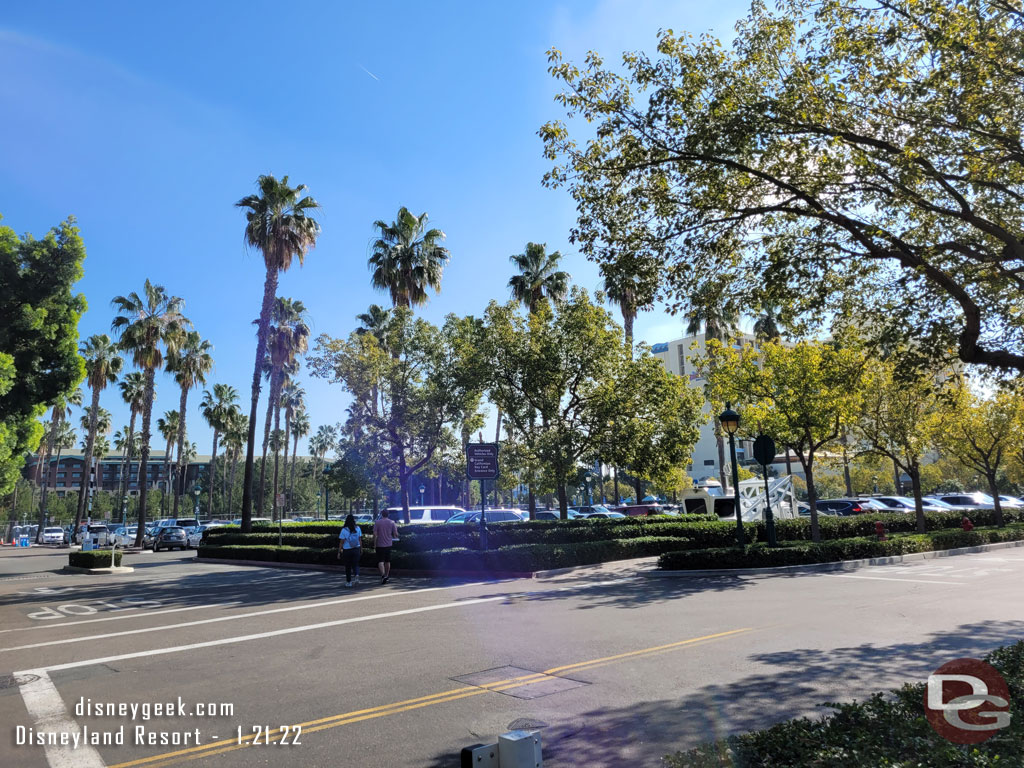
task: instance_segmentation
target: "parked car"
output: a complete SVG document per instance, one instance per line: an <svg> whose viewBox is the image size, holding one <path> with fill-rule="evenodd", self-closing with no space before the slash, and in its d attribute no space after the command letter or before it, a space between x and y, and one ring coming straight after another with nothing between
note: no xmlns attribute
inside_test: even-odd
<svg viewBox="0 0 1024 768"><path fill-rule="evenodd" d="M841 516L848 516L867 513L875 513L888 511L885 506L870 499L850 498L819 500L816 504L819 513Z"/></svg>
<svg viewBox="0 0 1024 768"><path fill-rule="evenodd" d="M887 507L890 511L898 512L915 513L916 509L915 501L912 497L898 496L885 496L881 497L872 497L872 499L881 503ZM923 510L926 512L947 511L948 508L943 507L930 502L927 498L922 498Z"/></svg>
<svg viewBox="0 0 1024 768"><path fill-rule="evenodd" d="M1000 495L999 497L1002 507L1015 508L1019 508L1024 507L1024 502L1017 498L1006 495Z"/></svg>
<svg viewBox="0 0 1024 768"><path fill-rule="evenodd" d="M86 525L82 534L83 542L85 538L91 539L92 547L104 547L113 545L113 536L106 524L100 523L92 523Z"/></svg>
<svg viewBox="0 0 1024 768"><path fill-rule="evenodd" d="M626 505L613 510L625 516L647 516L663 514L663 506L659 504L646 503L644 504Z"/></svg>
<svg viewBox="0 0 1024 768"><path fill-rule="evenodd" d="M370 523L374 522L372 514L355 514L353 516L356 523Z"/></svg>
<svg viewBox="0 0 1024 768"><path fill-rule="evenodd" d="M199 519L193 518L166 518L157 521L155 525L159 528L170 527L175 527L190 528L200 525Z"/></svg>
<svg viewBox="0 0 1024 768"><path fill-rule="evenodd" d="M990 509L994 508L994 501L991 497L984 494L978 493L969 494L965 493L959 494L945 494L932 496L927 498L933 499L937 499L948 505L953 509L960 511L972 511L982 509Z"/></svg>
<svg viewBox="0 0 1024 768"><path fill-rule="evenodd" d="M199 547L203 538L204 532L212 528L221 527L213 524L203 524L187 530L187 545L190 547Z"/></svg>
<svg viewBox="0 0 1024 768"><path fill-rule="evenodd" d="M450 506L416 506L409 508L410 524L443 524L454 515L465 512L462 508ZM389 517L397 522L401 523L404 518L404 513L401 507L388 507Z"/></svg>
<svg viewBox="0 0 1024 768"><path fill-rule="evenodd" d="M502 509L496 510L486 510L484 514L487 523L511 522L522 522L522 518L519 512L514 510ZM481 512L463 512L455 514L444 522L446 524L479 524Z"/></svg>
<svg viewBox="0 0 1024 768"><path fill-rule="evenodd" d="M114 545L123 547L130 546L134 544L137 534L137 526L129 526L116 528L113 536Z"/></svg>
<svg viewBox="0 0 1024 768"><path fill-rule="evenodd" d="M42 543L60 546L63 546L65 537L64 529L60 527L47 527L43 529L42 539Z"/></svg>
<svg viewBox="0 0 1024 768"><path fill-rule="evenodd" d="M606 512L594 512L586 515L586 519L590 520L595 519L608 519L625 518L626 515L619 512L610 511Z"/></svg>
<svg viewBox="0 0 1024 768"><path fill-rule="evenodd" d="M600 512L605 513L611 511L609 508L603 505L588 505L586 506L577 506L568 508L571 512L575 512L580 515L589 515L593 513Z"/></svg>
<svg viewBox="0 0 1024 768"><path fill-rule="evenodd" d="M163 549L177 549L184 550L189 547L187 536L185 529L178 526L164 526L157 529L153 542L152 547L153 552L157 552Z"/></svg>

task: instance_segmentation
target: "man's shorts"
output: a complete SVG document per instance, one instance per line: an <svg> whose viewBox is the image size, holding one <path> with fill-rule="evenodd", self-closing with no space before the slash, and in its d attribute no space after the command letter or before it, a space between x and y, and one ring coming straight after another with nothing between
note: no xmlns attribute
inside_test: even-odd
<svg viewBox="0 0 1024 768"><path fill-rule="evenodd" d="M377 547L376 549L378 557L378 562L383 563L390 563L391 557L391 551L392 547Z"/></svg>

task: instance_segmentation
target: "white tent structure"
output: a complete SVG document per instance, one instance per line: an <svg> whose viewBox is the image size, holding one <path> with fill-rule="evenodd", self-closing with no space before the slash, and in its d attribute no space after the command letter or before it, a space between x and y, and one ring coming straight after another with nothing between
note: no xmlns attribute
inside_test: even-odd
<svg viewBox="0 0 1024 768"><path fill-rule="evenodd" d="M769 504L775 519L786 519L798 517L798 503L793 490L792 477L787 475L779 478L769 478L766 493L765 482L762 478L753 478L739 482L741 514L741 519L745 522L754 522L764 520ZM735 520L734 498L732 494L725 495L718 484L685 493L682 502L687 513L703 513L712 512L723 519Z"/></svg>

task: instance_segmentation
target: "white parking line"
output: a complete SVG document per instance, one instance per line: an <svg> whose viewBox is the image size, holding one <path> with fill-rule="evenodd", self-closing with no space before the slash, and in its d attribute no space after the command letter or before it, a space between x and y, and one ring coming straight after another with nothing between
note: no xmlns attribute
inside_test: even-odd
<svg viewBox="0 0 1024 768"><path fill-rule="evenodd" d="M843 574L820 574L828 577L835 578L861 579L868 580L877 580L893 582L907 582L931 584L956 585L961 585L965 582L951 581L939 581L904 578L892 578Z"/></svg>
<svg viewBox="0 0 1024 768"><path fill-rule="evenodd" d="M171 613L240 605L242 601L233 601L231 602L218 603L169 609L144 613L129 614L125 615L65 622L54 624L39 624L23 627L4 629L0 630L0 633L6 633L39 629L63 627L118 620L140 618Z"/></svg>
<svg viewBox="0 0 1024 768"><path fill-rule="evenodd" d="M81 735L81 729L68 712L60 695L46 671L37 669L18 673L26 682L19 681L19 688L29 715L37 732L68 734L68 743L64 745L45 743L44 748L46 757L51 768L103 768L105 764L98 752L93 746L81 743L74 745L72 738L77 734Z"/></svg>

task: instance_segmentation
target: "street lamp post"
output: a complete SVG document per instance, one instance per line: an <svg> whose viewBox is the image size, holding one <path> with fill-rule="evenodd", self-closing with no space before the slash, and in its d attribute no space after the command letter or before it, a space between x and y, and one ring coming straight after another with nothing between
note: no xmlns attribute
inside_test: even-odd
<svg viewBox="0 0 1024 768"><path fill-rule="evenodd" d="M735 442L735 435L740 423L740 415L731 408L731 403L726 403L726 409L719 417L722 428L729 434L730 454L732 465L732 475L734 495L734 503L737 526L737 543L741 547L745 546L745 539L742 520Z"/></svg>
<svg viewBox="0 0 1024 768"><path fill-rule="evenodd" d="M200 508L199 501L201 491L198 485L194 486L194 496L195 500L194 511L194 517L198 520Z"/></svg>
<svg viewBox="0 0 1024 768"><path fill-rule="evenodd" d="M591 483L593 478L592 474L588 472L585 476L586 486L587 503L589 506L593 506L593 497L591 489Z"/></svg>
<svg viewBox="0 0 1024 768"><path fill-rule="evenodd" d="M425 485L420 484L419 488L420 498L420 506L423 506L424 504Z"/></svg>
<svg viewBox="0 0 1024 768"><path fill-rule="evenodd" d="M878 487L878 480L877 476L873 476L872 481L873 479L873 491L876 496L879 492Z"/></svg>

